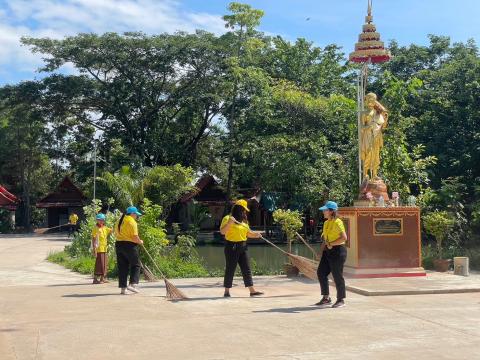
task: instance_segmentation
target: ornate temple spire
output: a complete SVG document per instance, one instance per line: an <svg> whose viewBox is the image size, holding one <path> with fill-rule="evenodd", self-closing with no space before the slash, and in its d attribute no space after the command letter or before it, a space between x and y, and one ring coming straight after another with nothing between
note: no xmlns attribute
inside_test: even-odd
<svg viewBox="0 0 480 360"><path fill-rule="evenodd" d="M384 43L380 39L380 33L377 32L376 27L373 22L372 9L372 0L368 0L368 6L367 15L365 18L365 22L362 33L359 35L359 39L355 46L355 51L350 54L350 61L360 63L364 63L369 61L373 63L379 63L389 61L391 58L391 54L389 50L385 48Z"/></svg>

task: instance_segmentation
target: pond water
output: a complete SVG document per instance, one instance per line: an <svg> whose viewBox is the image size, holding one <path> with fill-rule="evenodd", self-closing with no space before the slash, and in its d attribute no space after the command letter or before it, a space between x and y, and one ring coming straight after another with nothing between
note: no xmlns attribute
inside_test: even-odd
<svg viewBox="0 0 480 360"><path fill-rule="evenodd" d="M264 270L262 271L277 272L283 270L283 265L286 261L286 256L277 249L269 245L254 244L256 245L248 245L249 258L255 261L257 269ZM225 262L224 257L224 249L223 245L201 245L196 247L196 249L200 257L204 259L204 263L208 269L224 269ZM307 257L312 259L312 252L303 244L292 244L292 252L295 254ZM318 252L321 244L311 244L312 247ZM279 245L278 246L286 251L287 244Z"/></svg>

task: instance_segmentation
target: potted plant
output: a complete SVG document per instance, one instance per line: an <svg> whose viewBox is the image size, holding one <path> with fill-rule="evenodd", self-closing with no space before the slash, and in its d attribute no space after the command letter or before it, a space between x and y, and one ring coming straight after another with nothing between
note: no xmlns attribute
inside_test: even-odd
<svg viewBox="0 0 480 360"><path fill-rule="evenodd" d="M447 235L454 225L454 220L450 217L446 211L436 211L429 213L423 217L423 222L426 232L434 236L436 240L437 248L437 252L438 258L433 261L435 271L444 272L448 271L451 260L449 259L443 259L443 241L446 239Z"/></svg>
<svg viewBox="0 0 480 360"><path fill-rule="evenodd" d="M273 218L276 223L280 225L287 238L287 242L288 252L291 253L292 251L292 243L295 239L296 234L303 226L300 212L296 211L278 209L273 212ZM298 276L299 271L291 262L284 264L284 270L288 277Z"/></svg>

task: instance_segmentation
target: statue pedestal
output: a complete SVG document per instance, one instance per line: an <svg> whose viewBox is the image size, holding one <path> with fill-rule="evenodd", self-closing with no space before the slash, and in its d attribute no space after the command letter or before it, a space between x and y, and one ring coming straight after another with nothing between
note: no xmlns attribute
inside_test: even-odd
<svg viewBox="0 0 480 360"><path fill-rule="evenodd" d="M387 202L389 198L386 185L382 179L376 178L378 179L372 180L364 181L360 187L359 196L359 200L367 200L366 193L371 193L375 199L381 196Z"/></svg>
<svg viewBox="0 0 480 360"><path fill-rule="evenodd" d="M349 207L339 209L338 215L344 222L348 238L347 247L347 258L344 270L346 277L363 278L425 276L425 271L421 266L420 214L419 207L396 207L390 208L368 207Z"/></svg>

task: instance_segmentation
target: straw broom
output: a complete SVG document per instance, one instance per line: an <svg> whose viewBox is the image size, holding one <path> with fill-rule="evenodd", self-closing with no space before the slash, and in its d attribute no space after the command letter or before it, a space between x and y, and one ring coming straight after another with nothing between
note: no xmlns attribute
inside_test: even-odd
<svg viewBox="0 0 480 360"><path fill-rule="evenodd" d="M274 247L286 255L287 255L293 265L297 267L301 273L308 278L314 280L318 280L317 274L317 270L319 263L318 261L312 260L302 256L292 254L282 249L275 244L261 235L261 239L270 245ZM319 258L318 254L315 251L311 246L307 245L311 251L315 254L316 258ZM320 254L323 254L324 247L323 243L322 245ZM244 224L235 220L235 224L236 223L240 225L245 226Z"/></svg>
<svg viewBox="0 0 480 360"><path fill-rule="evenodd" d="M44 234L48 231L54 229L64 227L72 224L63 224L61 225L60 225L48 228L40 228L35 230L35 233L40 235Z"/></svg>
<svg viewBox="0 0 480 360"><path fill-rule="evenodd" d="M165 283L166 291L166 298L170 300L184 300L189 298L172 283L168 280L160 269L155 262L150 254L147 250L142 244L141 246L142 248L145 252L156 269L160 274ZM150 274L146 275L152 279L156 278L155 277L151 271L147 268L149 273Z"/></svg>
<svg viewBox="0 0 480 360"><path fill-rule="evenodd" d="M308 278L312 280L318 280L317 273L317 269L320 262L301 256L292 254L282 249L272 242L262 236L261 239L270 245L287 255L293 265L298 268L301 273Z"/></svg>

